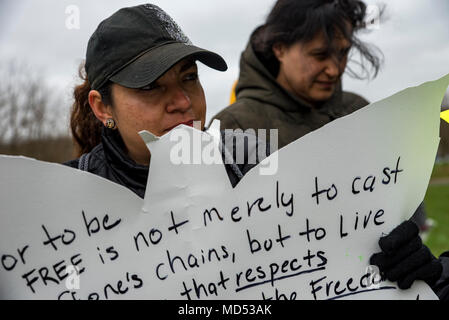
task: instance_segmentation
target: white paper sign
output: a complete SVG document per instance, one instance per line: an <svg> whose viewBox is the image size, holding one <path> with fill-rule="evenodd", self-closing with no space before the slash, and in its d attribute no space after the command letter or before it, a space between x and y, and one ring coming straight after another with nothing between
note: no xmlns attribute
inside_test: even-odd
<svg viewBox="0 0 449 320"><path fill-rule="evenodd" d="M210 147L211 135L183 126L159 139L152 139L151 134L142 134L152 154L147 191L144 201L127 189L94 175L62 166L19 157L0 157L0 299L307 299L435 299L436 295L424 282L416 281L410 290L400 290L395 283L380 280L369 266L369 256L380 251L377 240L413 214L425 195L439 142L439 111L441 100L449 81L448 77L408 89L331 123L283 148L250 171L233 190L222 163L207 165L195 154L190 155L194 164L174 164L169 153L179 146L172 133L201 140L209 155L219 154L216 143ZM275 156L278 168L276 175L259 175L259 169L267 166Z"/></svg>

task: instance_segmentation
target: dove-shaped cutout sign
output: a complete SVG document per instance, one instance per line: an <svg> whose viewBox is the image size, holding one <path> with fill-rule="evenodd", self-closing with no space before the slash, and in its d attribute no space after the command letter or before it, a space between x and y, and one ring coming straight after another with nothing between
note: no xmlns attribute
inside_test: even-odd
<svg viewBox="0 0 449 320"><path fill-rule="evenodd" d="M128 189L97 176L60 165L19 157L1 156L0 161L0 299L359 299L437 299L436 294L423 282L417 280L409 290L398 290L397 284L383 280L373 267L369 266L369 257L380 250L377 243L379 238L410 217L424 198L439 143L440 102L449 81L448 77L407 89L327 125L286 146L268 157L246 174L235 188L231 187L221 156L217 123L206 133L183 125L160 137L144 132L140 133L152 154L145 199L141 199Z"/></svg>

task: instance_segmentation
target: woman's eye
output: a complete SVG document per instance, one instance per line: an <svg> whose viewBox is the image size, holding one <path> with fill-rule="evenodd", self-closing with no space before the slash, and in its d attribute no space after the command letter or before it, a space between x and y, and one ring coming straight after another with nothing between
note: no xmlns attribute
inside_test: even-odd
<svg viewBox="0 0 449 320"><path fill-rule="evenodd" d="M158 88L159 86L156 84L152 83L143 87L139 88L139 90L148 91L150 91Z"/></svg>
<svg viewBox="0 0 449 320"><path fill-rule="evenodd" d="M329 56L325 53L318 53L320 54L315 54L315 57L319 60L324 60Z"/></svg>
<svg viewBox="0 0 449 320"><path fill-rule="evenodd" d="M183 78L187 81L197 80L198 78L198 73L194 72L195 73L191 73L185 76L187 77Z"/></svg>

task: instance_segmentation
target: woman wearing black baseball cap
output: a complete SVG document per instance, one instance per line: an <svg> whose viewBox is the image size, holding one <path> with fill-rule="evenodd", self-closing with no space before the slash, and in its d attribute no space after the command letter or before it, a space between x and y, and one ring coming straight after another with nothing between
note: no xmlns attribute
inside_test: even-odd
<svg viewBox="0 0 449 320"><path fill-rule="evenodd" d="M85 82L74 89L75 100L71 113L71 128L74 140L78 148L80 158L67 163L67 165L96 174L127 187L141 197L144 196L148 174L150 154L138 132L146 129L159 137L180 124L192 126L194 121L200 121L204 129L206 110L206 102L203 89L198 78L196 62L197 60L216 70L224 71L228 68L222 57L215 53L194 46L174 21L165 12L155 5L148 4L120 9L100 24L89 40L84 68L80 68L80 75ZM240 179L254 164L238 164L233 163L225 165L232 184L235 185ZM248 147L247 152L257 149Z"/></svg>

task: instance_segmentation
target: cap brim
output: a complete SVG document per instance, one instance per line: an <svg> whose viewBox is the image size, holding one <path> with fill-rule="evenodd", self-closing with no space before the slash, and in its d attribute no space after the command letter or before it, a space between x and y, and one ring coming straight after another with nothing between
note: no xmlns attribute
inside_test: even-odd
<svg viewBox="0 0 449 320"><path fill-rule="evenodd" d="M227 71L227 65L223 58L218 54L190 45L182 43L169 43L158 47L144 54L109 78L113 82L129 88L139 88L148 85L156 80L177 63L187 57L191 57L218 71Z"/></svg>

